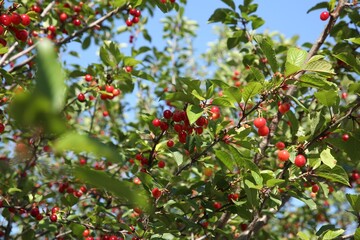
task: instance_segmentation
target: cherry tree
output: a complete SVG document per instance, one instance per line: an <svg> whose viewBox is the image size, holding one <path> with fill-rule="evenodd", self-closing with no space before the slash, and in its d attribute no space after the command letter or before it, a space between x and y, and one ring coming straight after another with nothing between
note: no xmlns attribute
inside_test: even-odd
<svg viewBox="0 0 360 240"><path fill-rule="evenodd" d="M307 13L320 10L319 20L326 23L316 42L299 44L296 37L288 39L277 33L259 33L259 29L265 22L257 13L258 4L251 0L238 1L222 0L223 8L214 9L208 20L209 24L215 24L218 37L199 58L195 56L193 42L197 35L198 23L186 17L187 0L107 0L69 1L32 0L4 1L0 2L0 70L2 85L0 92L0 179L0 238L7 239L279 239L360 239L360 172L360 112L359 7L356 0L333 0L316 3ZM161 46L153 41L150 21L155 13L163 15L161 36L166 44ZM82 53L98 49L99 59L83 59Z"/></svg>

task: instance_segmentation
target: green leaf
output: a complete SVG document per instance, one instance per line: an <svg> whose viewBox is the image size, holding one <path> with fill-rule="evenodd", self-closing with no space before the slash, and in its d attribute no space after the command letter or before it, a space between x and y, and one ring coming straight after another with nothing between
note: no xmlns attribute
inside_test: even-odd
<svg viewBox="0 0 360 240"><path fill-rule="evenodd" d="M91 36L87 36L83 41L82 44L82 48L83 50L88 48L90 46L91 42Z"/></svg>
<svg viewBox="0 0 360 240"><path fill-rule="evenodd" d="M360 45L360 38L348 38L350 39L345 39L353 43Z"/></svg>
<svg viewBox="0 0 360 240"><path fill-rule="evenodd" d="M200 100L201 101L203 101L207 99L205 98L200 94L196 91L198 90L193 89L195 90L191 90L193 91L191 92L193 96Z"/></svg>
<svg viewBox="0 0 360 240"><path fill-rule="evenodd" d="M240 103L242 99L242 95L241 90L237 87L232 87L234 86L230 87L224 90L224 94L227 96L229 96L233 98L237 103Z"/></svg>
<svg viewBox="0 0 360 240"><path fill-rule="evenodd" d="M320 155L320 158L323 163L332 169L333 168L335 167L337 162L335 158L332 155L330 151L330 149L325 149L327 150L323 150Z"/></svg>
<svg viewBox="0 0 360 240"><path fill-rule="evenodd" d="M360 60L355 57L352 53L344 52L341 53L333 56L335 57L353 68L353 70L359 74L360 74Z"/></svg>
<svg viewBox="0 0 360 240"><path fill-rule="evenodd" d="M0 54L4 54L8 52L8 48L6 47L2 47L4 46L0 45Z"/></svg>
<svg viewBox="0 0 360 240"><path fill-rule="evenodd" d="M258 94L259 93L260 93L263 87L263 85L261 83L257 82L251 82L245 86L243 90L243 95L242 95L245 102L246 103L252 98Z"/></svg>
<svg viewBox="0 0 360 240"><path fill-rule="evenodd" d="M66 87L65 83L64 74L55 52L55 47L49 40L45 39L37 46L38 55L36 59L38 68L37 73L37 78L35 91L35 95L40 95L45 97L49 102L51 106L53 112L59 112L63 109L65 102L65 97Z"/></svg>
<svg viewBox="0 0 360 240"><path fill-rule="evenodd" d="M234 169L234 162L230 154L227 152L220 150L215 150L215 154L218 159L232 172Z"/></svg>
<svg viewBox="0 0 360 240"><path fill-rule="evenodd" d="M263 83L265 81L265 77L263 73L258 69L250 66L250 69L253 75L258 82Z"/></svg>
<svg viewBox="0 0 360 240"><path fill-rule="evenodd" d="M226 107L236 108L235 103L236 103L234 99L231 97L227 96L224 96L220 97L215 97L212 102L213 105L221 106Z"/></svg>
<svg viewBox="0 0 360 240"><path fill-rule="evenodd" d="M325 179L329 180L333 182L340 183L347 186L350 186L349 182L349 178L347 173L346 172L342 167L337 165L333 168L331 168L325 165L322 165L316 169L315 172L316 175Z"/></svg>
<svg viewBox="0 0 360 240"><path fill-rule="evenodd" d="M127 2L127 0L112 0L110 4L115 7L119 7L124 6Z"/></svg>
<svg viewBox="0 0 360 240"><path fill-rule="evenodd" d="M310 240L310 237L308 236L303 232L298 232L297 235L301 240Z"/></svg>
<svg viewBox="0 0 360 240"><path fill-rule="evenodd" d="M252 15L250 19L252 22L251 21L252 28L253 30L257 29L266 23L265 22L262 18L261 18L257 16L253 15Z"/></svg>
<svg viewBox="0 0 360 240"><path fill-rule="evenodd" d="M269 179L268 181L267 179L266 186L271 187L273 187L281 184L285 182L285 180L283 179Z"/></svg>
<svg viewBox="0 0 360 240"><path fill-rule="evenodd" d="M124 65L127 66L134 66L142 62L140 61L139 61L131 57L124 57L123 62L124 60Z"/></svg>
<svg viewBox="0 0 360 240"><path fill-rule="evenodd" d="M235 9L235 4L233 0L220 0L223 2L233 9L234 11Z"/></svg>
<svg viewBox="0 0 360 240"><path fill-rule="evenodd" d="M225 8L219 8L214 11L214 12L210 17L208 20L209 23L220 22L225 22L227 18L227 16L231 15L233 12L233 10Z"/></svg>
<svg viewBox="0 0 360 240"><path fill-rule="evenodd" d="M70 230L71 228L72 234L73 234L79 238L83 238L83 235L82 235L84 231L86 228L86 227L80 224L75 223L71 223L70 226Z"/></svg>
<svg viewBox="0 0 360 240"><path fill-rule="evenodd" d="M73 151L78 154L85 153L91 153L99 158L104 157L109 161L115 163L124 163L124 156L120 155L117 149L109 145L103 143L98 139L91 137L87 135L82 135L74 132L70 132L65 134L55 141L53 148L59 152L69 151Z"/></svg>
<svg viewBox="0 0 360 240"><path fill-rule="evenodd" d="M360 228L357 228L354 235L354 240L360 240Z"/></svg>
<svg viewBox="0 0 360 240"><path fill-rule="evenodd" d="M0 68L0 73L3 78L5 78L5 79L7 83L11 83L13 80L13 76L8 72L4 69L2 68Z"/></svg>
<svg viewBox="0 0 360 240"><path fill-rule="evenodd" d="M292 191L288 191L289 195L297 199L298 199L306 204L310 209L311 210L315 210L317 209L317 205L316 204L313 200L314 199L309 198L309 197L304 195L304 193L301 194L304 196L300 196L296 193Z"/></svg>
<svg viewBox="0 0 360 240"><path fill-rule="evenodd" d="M303 70L311 72L315 72L331 74L335 74L334 70L333 70L332 66L328 61L322 60L318 60L316 61L308 62L303 68Z"/></svg>
<svg viewBox="0 0 360 240"><path fill-rule="evenodd" d="M204 111L204 109L199 106L195 105L189 104L186 109L186 111L190 124L190 125L196 122L197 119L203 115Z"/></svg>
<svg viewBox="0 0 360 240"><path fill-rule="evenodd" d="M255 39L256 41L259 45L266 58L267 58L268 62L270 65L273 72L277 72L278 70L278 65L276 57L275 50L273 49L273 45L272 41L268 38L264 38L260 36L255 36Z"/></svg>
<svg viewBox="0 0 360 240"><path fill-rule="evenodd" d="M346 194L346 197L351 206L356 213L360 213L360 195L358 194Z"/></svg>
<svg viewBox="0 0 360 240"><path fill-rule="evenodd" d="M300 81L299 81L296 83L302 87L311 87L316 88L322 90L337 89L337 85L329 81L324 77L317 74L307 73L309 74L304 74L300 77Z"/></svg>
<svg viewBox="0 0 360 240"><path fill-rule="evenodd" d="M313 7L308 10L307 13L311 13L309 12L320 9L327 9L328 5L328 2L321 2L317 4Z"/></svg>
<svg viewBox="0 0 360 240"><path fill-rule="evenodd" d="M333 106L339 103L339 99L340 100L337 92L332 90L323 90L325 91L321 91L314 93L315 96L320 103L328 107Z"/></svg>
<svg viewBox="0 0 360 240"><path fill-rule="evenodd" d="M22 192L22 190L18 188L14 187L13 188L9 188L8 191L9 194L13 194L17 192Z"/></svg>
<svg viewBox="0 0 360 240"><path fill-rule="evenodd" d="M335 239L339 236L343 234L346 231L342 229L338 229L336 230L329 230L325 232L325 233L321 239L324 240L328 240Z"/></svg>
<svg viewBox="0 0 360 240"><path fill-rule="evenodd" d="M184 158L183 154L177 151L176 152L172 152L174 159L178 166L179 166L183 163L184 159Z"/></svg>
<svg viewBox="0 0 360 240"><path fill-rule="evenodd" d="M304 63L307 57L308 53L304 50L296 48L289 48L289 49L287 52L287 57L285 65L285 75L288 76L297 72L301 70Z"/></svg>
<svg viewBox="0 0 360 240"><path fill-rule="evenodd" d="M149 195L141 185L137 185L131 182L125 181L121 181L113 177L108 173L104 171L99 171L93 170L87 167L82 166L78 166L74 168L74 175L80 180L88 184L107 191L111 192L116 197L120 199L124 204L128 204L133 207L138 207L146 212L150 212L151 208L150 200Z"/></svg>

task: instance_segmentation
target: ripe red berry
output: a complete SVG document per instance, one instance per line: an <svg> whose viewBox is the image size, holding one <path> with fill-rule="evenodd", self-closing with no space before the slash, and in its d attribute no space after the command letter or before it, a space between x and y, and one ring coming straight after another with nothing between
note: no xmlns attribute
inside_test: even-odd
<svg viewBox="0 0 360 240"><path fill-rule="evenodd" d="M307 161L305 157L306 156L304 156L300 154L296 156L295 159L294 164L299 167L301 167L305 166L305 165Z"/></svg>
<svg viewBox="0 0 360 240"><path fill-rule="evenodd" d="M131 8L129 11L129 14L133 16L135 16L136 10L135 8Z"/></svg>
<svg viewBox="0 0 360 240"><path fill-rule="evenodd" d="M121 93L120 89L114 89L112 92L113 96L115 97L121 94Z"/></svg>
<svg viewBox="0 0 360 240"><path fill-rule="evenodd" d="M206 125L207 121L207 119L203 116L199 117L196 121L196 124L201 127L202 126Z"/></svg>
<svg viewBox="0 0 360 240"><path fill-rule="evenodd" d="M1 25L0 26L0 35L3 35L5 31L4 27Z"/></svg>
<svg viewBox="0 0 360 240"><path fill-rule="evenodd" d="M266 126L262 126L264 127L260 127L258 130L258 134L261 136L267 136L268 135L270 131L268 127Z"/></svg>
<svg viewBox="0 0 360 240"><path fill-rule="evenodd" d="M38 214L36 217L36 218L38 221L42 220L44 216L42 214Z"/></svg>
<svg viewBox="0 0 360 240"><path fill-rule="evenodd" d="M342 140L345 142L349 140L349 138L350 138L348 134L343 134L342 136Z"/></svg>
<svg viewBox="0 0 360 240"><path fill-rule="evenodd" d="M86 229L84 230L82 235L84 236L82 237L88 237L90 234L90 230L88 229Z"/></svg>
<svg viewBox="0 0 360 240"><path fill-rule="evenodd" d="M31 8L32 10L38 13L41 13L42 9L41 7L37 5L33 5Z"/></svg>
<svg viewBox="0 0 360 240"><path fill-rule="evenodd" d="M320 187L316 184L312 185L312 191L313 193L317 193L319 191Z"/></svg>
<svg viewBox="0 0 360 240"><path fill-rule="evenodd" d="M19 40L23 42L27 42L26 41L28 37L28 32L25 30L19 30L15 32L15 37Z"/></svg>
<svg viewBox="0 0 360 240"><path fill-rule="evenodd" d="M290 104L286 102L281 104L280 104L278 108L279 112L282 114L284 114L290 110Z"/></svg>
<svg viewBox="0 0 360 240"><path fill-rule="evenodd" d="M136 17L140 17L141 15L141 11L139 10L135 10L134 16Z"/></svg>
<svg viewBox="0 0 360 240"><path fill-rule="evenodd" d="M127 19L126 22L125 22L128 27L130 27L134 24L133 23L131 19Z"/></svg>
<svg viewBox="0 0 360 240"><path fill-rule="evenodd" d="M114 86L110 85L106 85L105 87L105 91L109 93L112 93L114 89Z"/></svg>
<svg viewBox="0 0 360 240"><path fill-rule="evenodd" d="M57 220L57 215L56 214L52 214L51 216L50 214L50 221L52 222L56 222Z"/></svg>
<svg viewBox="0 0 360 240"><path fill-rule="evenodd" d="M161 123L161 122L158 118L154 118L156 119L153 119L152 123L154 127L160 127Z"/></svg>
<svg viewBox="0 0 360 240"><path fill-rule="evenodd" d="M56 26L51 25L47 28L48 30L49 31L51 32L54 33L56 32Z"/></svg>
<svg viewBox="0 0 360 240"><path fill-rule="evenodd" d="M109 116L109 112L107 111L103 111L103 117L105 117Z"/></svg>
<svg viewBox="0 0 360 240"><path fill-rule="evenodd" d="M32 216L36 218L40 213L40 212L38 207L35 207L31 209L30 214Z"/></svg>
<svg viewBox="0 0 360 240"><path fill-rule="evenodd" d="M165 119L170 119L172 117L173 113L169 110L164 110L163 115Z"/></svg>
<svg viewBox="0 0 360 240"><path fill-rule="evenodd" d="M355 181L357 181L360 177L360 175L355 169L352 173L351 178Z"/></svg>
<svg viewBox="0 0 360 240"><path fill-rule="evenodd" d="M21 14L22 21L22 25L26 26L30 25L31 21L30 17L26 14Z"/></svg>
<svg viewBox="0 0 360 240"><path fill-rule="evenodd" d="M161 194L162 194L161 189L160 191L157 187L153 189L152 190L152 196L157 199L160 198Z"/></svg>
<svg viewBox="0 0 360 240"><path fill-rule="evenodd" d="M130 21L133 21L131 22L135 24L138 23L140 21L139 17L135 17Z"/></svg>
<svg viewBox="0 0 360 240"><path fill-rule="evenodd" d="M256 118L253 123L256 128L260 128L266 125L266 119L262 117L258 117L260 118Z"/></svg>
<svg viewBox="0 0 360 240"><path fill-rule="evenodd" d="M86 100L85 97L86 96L82 93L79 93L77 97L78 101L83 102Z"/></svg>
<svg viewBox="0 0 360 240"><path fill-rule="evenodd" d="M61 13L59 17L59 18L61 22L65 22L67 20L68 16L66 13Z"/></svg>
<svg viewBox="0 0 360 240"><path fill-rule="evenodd" d="M16 13L12 13L11 18L12 24L15 25L19 25L22 21L22 19L20 15Z"/></svg>
<svg viewBox="0 0 360 240"><path fill-rule="evenodd" d="M12 22L12 20L10 16L6 14L2 14L0 17L0 23L5 26L10 26Z"/></svg>
<svg viewBox="0 0 360 240"><path fill-rule="evenodd" d="M165 162L161 160L161 161L158 162L158 167L160 168L164 168L165 166Z"/></svg>
<svg viewBox="0 0 360 240"><path fill-rule="evenodd" d="M215 202L214 201L213 206L215 209L220 209L222 206L220 202Z"/></svg>
<svg viewBox="0 0 360 240"><path fill-rule="evenodd" d="M344 91L341 95L342 100L343 99L346 99L348 96L349 95L345 92Z"/></svg>
<svg viewBox="0 0 360 240"><path fill-rule="evenodd" d="M7 41L5 39L1 38L0 39L0 44L4 46L4 48L7 44Z"/></svg>
<svg viewBox="0 0 360 240"><path fill-rule="evenodd" d="M93 78L90 74L86 74L85 77L85 81L90 82L91 82Z"/></svg>
<svg viewBox="0 0 360 240"><path fill-rule="evenodd" d="M0 133L3 133L5 129L5 125L1 123L0 124Z"/></svg>
<svg viewBox="0 0 360 240"><path fill-rule="evenodd" d="M80 26L81 25L81 21L79 19L75 18L72 22L74 26Z"/></svg>
<svg viewBox="0 0 360 240"><path fill-rule="evenodd" d="M285 148L285 143L281 142L277 142L275 145L277 149L282 150Z"/></svg>
<svg viewBox="0 0 360 240"><path fill-rule="evenodd" d="M168 148L169 147L173 147L174 145L174 141L172 140L168 140L167 143Z"/></svg>
<svg viewBox="0 0 360 240"><path fill-rule="evenodd" d="M287 161L289 159L290 155L288 151L286 150L279 150L277 156L278 154L278 159L281 161Z"/></svg>
<svg viewBox="0 0 360 240"><path fill-rule="evenodd" d="M59 212L60 208L56 206L54 206L51 211L53 215L54 214L56 213Z"/></svg>
<svg viewBox="0 0 360 240"><path fill-rule="evenodd" d="M320 18L322 21L326 21L329 17L330 15L328 11L324 11L320 14Z"/></svg>
<svg viewBox="0 0 360 240"><path fill-rule="evenodd" d="M238 200L239 196L237 193L230 193L232 194L228 194L228 201L232 202L233 200L236 201Z"/></svg>

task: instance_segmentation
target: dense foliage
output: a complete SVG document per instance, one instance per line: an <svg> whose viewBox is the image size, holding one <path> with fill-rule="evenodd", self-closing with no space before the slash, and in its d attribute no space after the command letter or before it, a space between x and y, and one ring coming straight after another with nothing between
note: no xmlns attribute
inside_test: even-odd
<svg viewBox="0 0 360 240"><path fill-rule="evenodd" d="M315 43L297 43L297 36L287 40L280 34L257 32L265 21L256 14L258 5L251 0L221 0L224 8L214 9L208 24L215 23L219 38L198 58L194 57L193 42L197 35L198 22L186 18L186 0L95 0L79 1L19 0L0 2L1 81L0 98L0 158L0 238L9 239L279 239L360 239L360 172L360 81L359 37L360 17L357 1L341 0L316 3L309 11L322 10L318 21L326 21L325 29ZM156 14L163 14L162 32L166 45L162 46L152 42L150 19ZM98 50L99 61L83 66L82 52Z"/></svg>

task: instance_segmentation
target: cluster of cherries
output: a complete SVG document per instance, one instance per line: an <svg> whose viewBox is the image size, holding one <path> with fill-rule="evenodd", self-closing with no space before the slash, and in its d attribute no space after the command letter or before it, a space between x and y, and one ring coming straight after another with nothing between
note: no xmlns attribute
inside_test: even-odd
<svg viewBox="0 0 360 240"><path fill-rule="evenodd" d="M168 0L161 0L161 3L166 4ZM175 3L177 1L175 0L169 0L171 4L172 3Z"/></svg>
<svg viewBox="0 0 360 240"><path fill-rule="evenodd" d="M0 15L0 36L4 36L9 32L15 36L15 38L23 42L26 42L28 38L29 33L28 32L25 28L30 25L31 21L31 20L28 14L19 14L14 11L10 13L5 13ZM4 47L7 45L7 41L3 38L0 38L0 42Z"/></svg>
<svg viewBox="0 0 360 240"><path fill-rule="evenodd" d="M130 27L134 24L136 24L140 21L141 11L135 8L130 8L129 13L132 17L132 19L130 19L130 17L126 20L126 24L129 28Z"/></svg>
<svg viewBox="0 0 360 240"><path fill-rule="evenodd" d="M105 91L105 93L101 93L100 98L103 100L112 99L121 94L121 90L117 88L116 89L113 85L107 84L107 85L99 87L99 90ZM86 97L84 93L79 93L77 96L78 101L83 102L87 101L86 100ZM85 81L92 83L93 81L93 76L89 74L86 74L84 77ZM93 100L95 98L92 96L90 96L89 100Z"/></svg>

